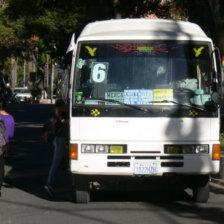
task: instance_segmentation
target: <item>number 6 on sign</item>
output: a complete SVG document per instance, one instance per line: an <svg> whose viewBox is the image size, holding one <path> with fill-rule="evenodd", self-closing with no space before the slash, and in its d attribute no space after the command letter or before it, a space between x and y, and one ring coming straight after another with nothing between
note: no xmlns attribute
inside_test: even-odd
<svg viewBox="0 0 224 224"><path fill-rule="evenodd" d="M97 83L101 83L106 82L107 78L108 67L108 63L106 62L95 62L92 64L91 81Z"/></svg>

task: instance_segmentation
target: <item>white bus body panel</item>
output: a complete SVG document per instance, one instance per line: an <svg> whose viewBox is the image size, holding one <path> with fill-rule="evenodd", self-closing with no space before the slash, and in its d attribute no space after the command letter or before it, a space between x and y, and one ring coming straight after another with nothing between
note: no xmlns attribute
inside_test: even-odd
<svg viewBox="0 0 224 224"><path fill-rule="evenodd" d="M90 23L84 28L77 41L105 40L119 40L117 39L128 40L132 39L135 40L141 39L156 40L162 39L171 40L190 40L211 41L211 39L207 37L203 30L196 24L188 22L182 21L178 21L159 19L155 20L145 19L117 19L113 20L101 21Z"/></svg>
<svg viewBox="0 0 224 224"><path fill-rule="evenodd" d="M183 157L184 167L159 167L157 175L161 175L165 173L198 174L204 174L217 173L219 170L219 161L212 161L211 156L212 148L212 144L217 144L219 143L215 136L218 136L219 124L218 119L212 118L155 118L99 118L71 118L71 143L75 143L78 144L78 161L72 160L71 163L71 172L78 174L101 175L134 175L134 164L136 163L135 156L140 155L137 153L130 153L133 151L145 151L145 153L141 153L141 156L156 156L156 160L160 164L164 155L164 145L167 144L209 144L210 154L192 155L184 155ZM124 156L130 156L130 167L107 167L108 158L107 160L108 154L95 154L81 153L81 144L127 144L128 152ZM149 154L149 151L156 151L160 153ZM128 161L126 160L118 159L114 161Z"/></svg>
<svg viewBox="0 0 224 224"><path fill-rule="evenodd" d="M71 120L71 140L94 141L154 141L175 141L179 142L186 141L192 141L196 142L201 141L208 141L215 140L219 133L219 126L218 119L212 118L169 118L107 118L100 117L96 118L74 118L74 116Z"/></svg>

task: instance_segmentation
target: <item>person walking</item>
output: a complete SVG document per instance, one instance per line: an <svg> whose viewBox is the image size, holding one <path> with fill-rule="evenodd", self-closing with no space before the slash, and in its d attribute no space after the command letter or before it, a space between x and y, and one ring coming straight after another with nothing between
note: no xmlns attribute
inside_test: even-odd
<svg viewBox="0 0 224 224"><path fill-rule="evenodd" d="M1 191L2 185L4 178L4 160L3 153L4 155L4 150L3 150L6 143L6 132L5 128L4 123L1 119L1 114L0 117L0 198L1 196Z"/></svg>
<svg viewBox="0 0 224 224"><path fill-rule="evenodd" d="M10 139L14 137L15 125L14 117L10 114L7 112L6 107L7 109L7 104L4 98L2 97L0 97L0 109L1 119L3 120L6 130L6 145L4 147L4 157L7 157L8 155L9 145Z"/></svg>
<svg viewBox="0 0 224 224"><path fill-rule="evenodd" d="M9 138L13 136L14 134L14 120L12 116L6 112L6 100L5 102L4 98L0 97L0 197L1 195L1 191L2 185L4 178L4 156L5 152L7 149L7 142L9 142Z"/></svg>
<svg viewBox="0 0 224 224"><path fill-rule="evenodd" d="M44 187L46 191L51 198L53 198L53 194L55 181L58 169L66 152L66 147L68 140L69 125L68 124L68 107L63 101L59 100L57 100L55 104L55 117L56 121L55 126L55 136L53 141L54 147L54 152L52 161L48 176L46 185Z"/></svg>

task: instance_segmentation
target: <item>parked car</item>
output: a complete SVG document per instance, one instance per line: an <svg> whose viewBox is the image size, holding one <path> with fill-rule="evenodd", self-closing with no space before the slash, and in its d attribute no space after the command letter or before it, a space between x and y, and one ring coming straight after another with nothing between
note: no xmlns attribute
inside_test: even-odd
<svg viewBox="0 0 224 224"><path fill-rule="evenodd" d="M31 103L32 101L32 95L30 91L27 87L16 87L14 90L14 95L16 103Z"/></svg>

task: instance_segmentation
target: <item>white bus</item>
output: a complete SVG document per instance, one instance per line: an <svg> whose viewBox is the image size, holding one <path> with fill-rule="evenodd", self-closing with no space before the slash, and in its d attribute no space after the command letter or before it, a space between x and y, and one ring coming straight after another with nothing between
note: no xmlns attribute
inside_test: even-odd
<svg viewBox="0 0 224 224"><path fill-rule="evenodd" d="M90 191L95 188L104 189L104 186L121 189L125 187L129 189L137 185L147 189L155 183L160 183L156 186L173 183L172 187L192 188L195 202L207 202L209 195L209 185L210 175L219 173L220 157L220 144L219 140L220 114L219 106L222 96L220 63L212 42L198 25L189 22L165 20L137 19L121 19L95 22L88 24L83 30L77 40L73 60L74 66L72 70L70 96L70 168L73 176L76 201L80 203L87 203L90 199Z"/></svg>

